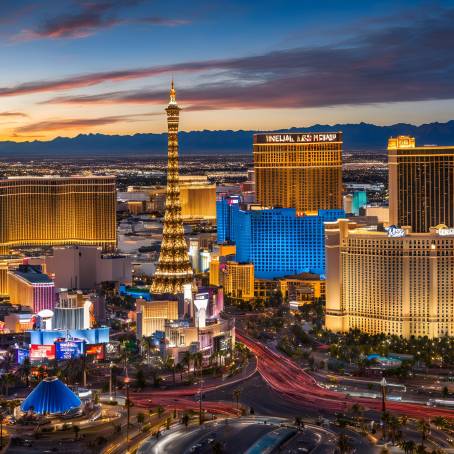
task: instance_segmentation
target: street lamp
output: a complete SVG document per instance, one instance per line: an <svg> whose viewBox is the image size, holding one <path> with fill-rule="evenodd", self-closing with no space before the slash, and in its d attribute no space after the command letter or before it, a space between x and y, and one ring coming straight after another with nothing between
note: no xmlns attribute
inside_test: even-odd
<svg viewBox="0 0 454 454"><path fill-rule="evenodd" d="M385 377L383 377L380 383L381 387L382 399L382 412L384 413L386 410L386 389L387 383Z"/></svg>
<svg viewBox="0 0 454 454"><path fill-rule="evenodd" d="M109 366L110 370L109 390L109 396L111 401L112 399L112 392L113 374L113 370L114 364L112 361Z"/></svg>
<svg viewBox="0 0 454 454"><path fill-rule="evenodd" d="M127 417L126 435L126 439L127 447L126 445L127 450L125 451L129 452L129 434L130 416L130 412L129 391L130 378L127 374L127 369L126 371L126 376L124 380L124 382L126 386L126 397Z"/></svg>

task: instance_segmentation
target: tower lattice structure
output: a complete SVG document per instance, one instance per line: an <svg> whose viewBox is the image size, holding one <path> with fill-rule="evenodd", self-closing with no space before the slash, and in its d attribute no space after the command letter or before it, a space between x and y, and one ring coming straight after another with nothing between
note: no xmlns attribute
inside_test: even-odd
<svg viewBox="0 0 454 454"><path fill-rule="evenodd" d="M159 259L151 288L151 293L169 293L173 294L182 293L184 284L192 284L193 272L189 259L187 245L184 235L184 229L182 220L180 196L179 177L178 138L179 114L181 109L176 103L176 92L172 81L170 92L170 102L166 109L168 125L168 157L167 176L166 205L163 230L163 237Z"/></svg>

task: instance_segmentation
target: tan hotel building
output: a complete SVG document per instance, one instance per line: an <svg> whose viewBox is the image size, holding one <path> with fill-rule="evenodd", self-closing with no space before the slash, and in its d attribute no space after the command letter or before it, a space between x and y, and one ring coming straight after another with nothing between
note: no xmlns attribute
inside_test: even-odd
<svg viewBox="0 0 454 454"><path fill-rule="evenodd" d="M263 206L294 208L300 213L314 213L321 209L342 209L342 132L334 133L317 133L255 134L253 148L256 193L257 203Z"/></svg>
<svg viewBox="0 0 454 454"><path fill-rule="evenodd" d="M113 250L116 246L116 197L115 178L104 176L76 176L72 177L23 177L0 180L0 254L7 254L12 249L25 246L80 245L90 245L101 246L105 250Z"/></svg>
<svg viewBox="0 0 454 454"><path fill-rule="evenodd" d="M326 225L326 328L335 332L346 332L354 328L372 334L381 333L399 335L407 338L411 336L427 336L431 338L454 334L454 230L440 225L426 233L412 233L411 227L395 228L382 232L356 228L355 224L347 220L343 219Z"/></svg>

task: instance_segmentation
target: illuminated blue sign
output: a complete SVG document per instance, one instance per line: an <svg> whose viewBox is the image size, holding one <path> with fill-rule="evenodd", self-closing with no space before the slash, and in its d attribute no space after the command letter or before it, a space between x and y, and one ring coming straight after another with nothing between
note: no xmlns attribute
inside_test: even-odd
<svg viewBox="0 0 454 454"><path fill-rule="evenodd" d="M81 356L84 351L84 342L80 340L64 340L55 342L56 350L56 360L65 360L77 358Z"/></svg>
<svg viewBox="0 0 454 454"><path fill-rule="evenodd" d="M397 238L405 237L406 235L406 233L404 229L396 227L396 226L393 225L387 228L388 236L388 237Z"/></svg>
<svg viewBox="0 0 454 454"><path fill-rule="evenodd" d="M19 364L23 364L23 363L26 358L29 358L29 350L27 349L17 348L16 351L16 363Z"/></svg>

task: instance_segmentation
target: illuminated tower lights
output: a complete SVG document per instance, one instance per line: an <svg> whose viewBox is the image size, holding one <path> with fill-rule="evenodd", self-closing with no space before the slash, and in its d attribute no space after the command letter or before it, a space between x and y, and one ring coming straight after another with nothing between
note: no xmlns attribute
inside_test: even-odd
<svg viewBox="0 0 454 454"><path fill-rule="evenodd" d="M193 271L189 261L188 249L184 235L184 229L182 220L179 181L178 138L179 113L181 109L176 103L176 92L172 81L170 92L170 102L166 109L168 125L168 156L166 202L161 250L158 263L151 288L151 293L169 293L173 294L182 293L184 284L192 283Z"/></svg>

